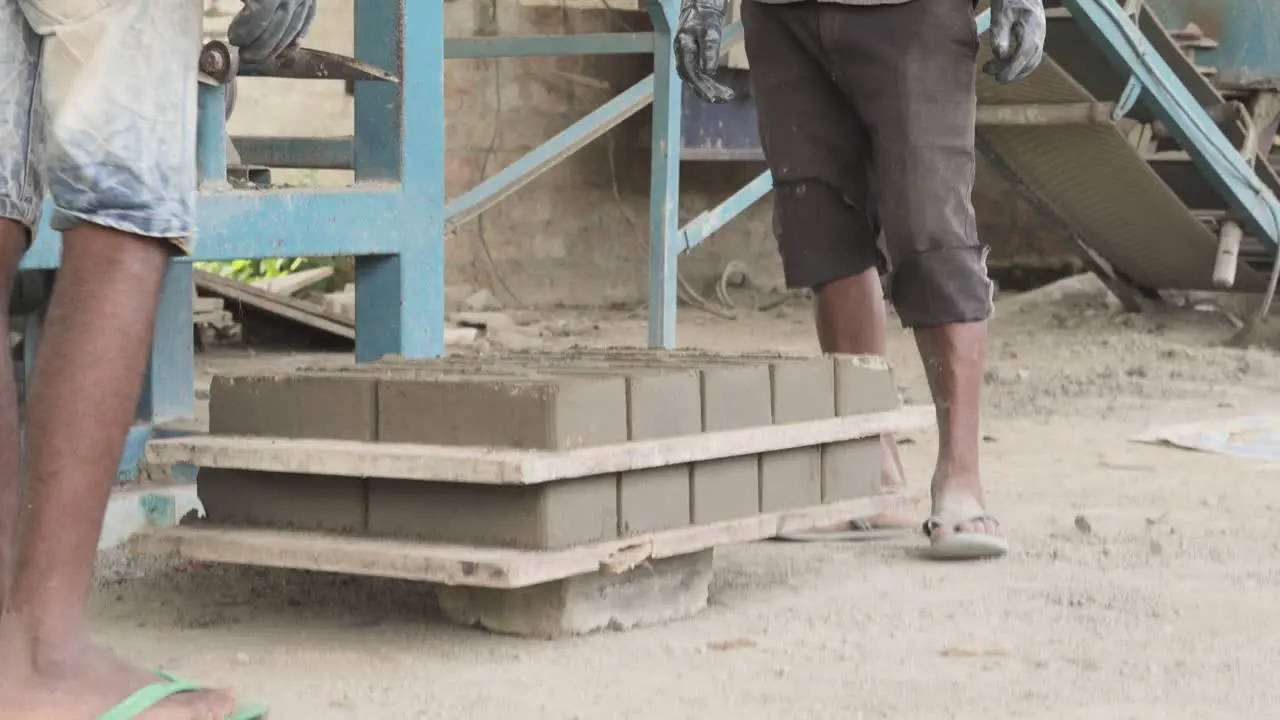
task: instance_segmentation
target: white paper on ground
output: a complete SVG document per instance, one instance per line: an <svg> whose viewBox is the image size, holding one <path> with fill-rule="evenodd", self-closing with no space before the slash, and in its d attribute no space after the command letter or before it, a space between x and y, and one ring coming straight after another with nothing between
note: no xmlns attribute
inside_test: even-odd
<svg viewBox="0 0 1280 720"><path fill-rule="evenodd" d="M1152 428L1132 437L1131 441L1150 444L1163 444L1193 450L1271 463L1280 464L1280 416L1250 416Z"/></svg>

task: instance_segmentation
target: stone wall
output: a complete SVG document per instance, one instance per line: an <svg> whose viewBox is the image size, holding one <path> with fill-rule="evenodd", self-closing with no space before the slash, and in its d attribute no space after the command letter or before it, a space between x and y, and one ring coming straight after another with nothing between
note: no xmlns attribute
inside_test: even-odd
<svg viewBox="0 0 1280 720"><path fill-rule="evenodd" d="M643 300L647 291L648 153L643 144L649 122L646 110L511 196L447 240L448 283L488 289L530 305L635 303ZM446 65L446 184L452 198L516 159L650 72L651 58L607 55L598 57L450 60ZM243 79L231 131L240 135L349 135L353 126L353 101L341 83ZM509 0L453 0L443 4L448 36L551 34L648 29L644 13L531 7ZM781 277L770 231L770 204L767 197L681 261L681 270L696 287L708 286L731 259L747 264L757 282L780 283ZM985 239L997 247L993 259L1061 257L1062 251L1055 239L1005 185L983 170L976 202ZM682 173L681 217L687 220L721 200L762 169L755 166L687 164ZM307 45L350 54L352 0L320 0L321 12ZM220 36L241 0L206 0L208 36ZM350 182L350 172L288 172L277 177L291 183L336 184Z"/></svg>

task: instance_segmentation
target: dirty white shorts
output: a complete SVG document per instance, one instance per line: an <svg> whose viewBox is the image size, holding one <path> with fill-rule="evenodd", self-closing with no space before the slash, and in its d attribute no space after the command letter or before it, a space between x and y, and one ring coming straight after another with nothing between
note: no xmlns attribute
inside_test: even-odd
<svg viewBox="0 0 1280 720"><path fill-rule="evenodd" d="M184 251L195 229L197 66L201 35L202 5L194 0L0 0L0 215L35 229L46 192L54 200L53 229L61 231L86 223L171 241Z"/></svg>

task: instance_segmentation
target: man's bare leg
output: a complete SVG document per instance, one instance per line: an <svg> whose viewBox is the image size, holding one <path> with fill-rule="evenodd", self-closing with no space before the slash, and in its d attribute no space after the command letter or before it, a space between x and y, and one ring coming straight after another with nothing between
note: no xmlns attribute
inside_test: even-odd
<svg viewBox="0 0 1280 720"><path fill-rule="evenodd" d="M829 283L815 290L814 311L820 346L824 352L883 356L885 352L887 313L881 281L877 270L873 268L861 274ZM886 433L882 438L883 452L881 486L886 493L900 493L906 489L906 482L895 438ZM868 520L872 526L882 528L916 527L919 521L915 502L905 501L889 507Z"/></svg>
<svg viewBox="0 0 1280 720"><path fill-rule="evenodd" d="M915 335L936 407L939 433L939 453L931 487L934 518L964 518L959 524L940 527L935 533L936 538L956 531L1000 535L1000 529L993 520L968 521L985 515L986 501L980 470L980 407L988 324L984 321L917 329Z"/></svg>
<svg viewBox="0 0 1280 720"><path fill-rule="evenodd" d="M157 678L125 663L92 643L87 628L87 600L104 512L127 431L132 423L151 344L156 306L170 258L169 250L160 242L88 225L64 233L63 261L53 295L29 394L27 434L29 481L23 501L16 574L8 607L0 623L0 716L8 720L94 718ZM203 692L176 697L143 716L149 720L221 719L234 710L234 700L225 693Z"/></svg>
<svg viewBox="0 0 1280 720"><path fill-rule="evenodd" d="M19 223L0 218L0 336L4 341L4 351L0 358L0 613L6 607L16 559L16 544L18 513L21 491L20 449L17 391L9 344L9 308L18 266L27 244L27 229Z"/></svg>

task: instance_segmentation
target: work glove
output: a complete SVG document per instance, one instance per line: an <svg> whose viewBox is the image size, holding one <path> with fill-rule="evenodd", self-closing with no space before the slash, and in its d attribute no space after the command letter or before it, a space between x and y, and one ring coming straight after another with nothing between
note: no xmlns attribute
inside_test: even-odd
<svg viewBox="0 0 1280 720"><path fill-rule="evenodd" d="M695 94L705 102L714 103L724 103L734 98L734 91L713 79L717 73L728 0L683 0L674 39L675 64L678 76L694 90Z"/></svg>
<svg viewBox="0 0 1280 720"><path fill-rule="evenodd" d="M288 50L297 46L310 29L316 14L316 0L244 0L244 7L233 20L228 30L228 42L239 48L240 60L249 66L277 59Z"/></svg>
<svg viewBox="0 0 1280 720"><path fill-rule="evenodd" d="M992 0L991 11L990 43L994 57L984 65L984 72L1003 85L1016 82L1030 75L1041 64L1047 30L1045 14L1042 0Z"/></svg>

